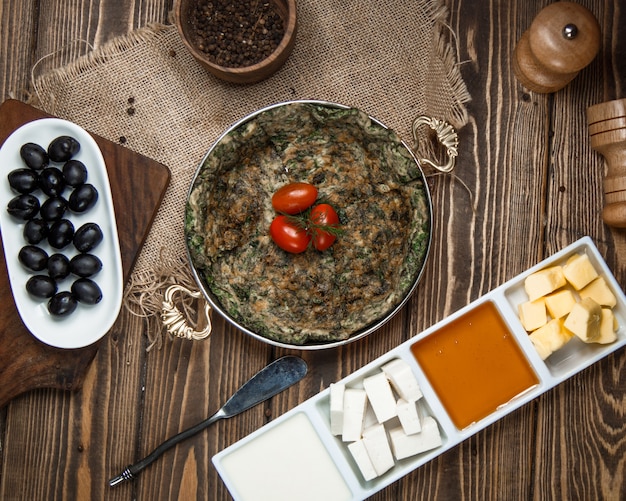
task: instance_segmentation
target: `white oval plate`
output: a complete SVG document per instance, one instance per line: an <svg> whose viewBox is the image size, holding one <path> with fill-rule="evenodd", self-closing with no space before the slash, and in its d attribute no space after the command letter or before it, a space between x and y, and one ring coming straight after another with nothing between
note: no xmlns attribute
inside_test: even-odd
<svg viewBox="0 0 626 501"><path fill-rule="evenodd" d="M56 118L46 118L27 123L15 131L9 136L0 150L0 226L8 274L16 307L25 326L39 340L53 347L68 349L85 347L97 341L107 333L117 318L121 305L123 290L123 273L115 215L107 171L103 156L93 137L76 124ZM18 259L19 250L27 243L23 236L24 223L9 215L7 209L8 202L17 195L10 187L7 175L14 169L26 167L19 153L22 145L28 142L36 143L46 149L52 140L61 135L69 135L78 140L81 146L80 150L73 158L82 161L88 169L88 182L94 185L98 192L98 201L92 209L82 214L67 212L65 217L71 220L76 229L88 222L97 222L103 233L103 241L91 252L102 260L102 270L92 278L102 290L103 298L98 304L92 306L79 303L77 309L68 317L55 317L48 312L46 300L33 299L27 292L25 286L29 277L35 273L22 266ZM45 241L38 245L49 253L62 252L70 258L77 253L72 244L59 251L51 247ZM78 277L71 275L59 283L58 291L69 290L72 282ZM46 197L38 189L35 193L42 203ZM62 196L69 197L69 186ZM51 161L50 165L63 166Z"/></svg>

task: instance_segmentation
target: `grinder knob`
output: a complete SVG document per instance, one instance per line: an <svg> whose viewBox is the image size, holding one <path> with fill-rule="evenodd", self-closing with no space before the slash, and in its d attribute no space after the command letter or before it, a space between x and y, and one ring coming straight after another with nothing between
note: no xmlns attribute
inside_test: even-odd
<svg viewBox="0 0 626 501"><path fill-rule="evenodd" d="M548 93L555 92L566 86L575 76L595 58L600 46L600 26L593 14L583 6L572 2L560 1L551 4L540 11L533 21L529 29L524 33L516 46L513 61L513 68L516 78L529 90L539 93Z"/></svg>
<svg viewBox="0 0 626 501"><path fill-rule="evenodd" d="M620 99L591 106L587 110L587 118L591 142L591 146L605 157L607 164L607 168L604 180L604 198L603 220L609 226L620 228L626 228L626 99Z"/></svg>

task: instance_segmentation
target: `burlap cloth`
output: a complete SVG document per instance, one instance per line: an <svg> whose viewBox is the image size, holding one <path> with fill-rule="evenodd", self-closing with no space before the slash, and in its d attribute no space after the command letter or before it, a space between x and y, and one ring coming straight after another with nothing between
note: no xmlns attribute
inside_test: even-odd
<svg viewBox="0 0 626 501"><path fill-rule="evenodd" d="M455 59L454 38L446 23L448 11L436 0L394 0L364 2L360 0L298 0L298 32L294 50L284 67L268 80L253 85L239 86L220 81L208 74L188 53L173 25L150 26L128 34L58 67L33 78L35 103L48 113L70 120L95 133L166 165L171 170L172 180L126 290L127 307L151 319L158 318L164 286L171 282L193 284L187 267L183 228L184 206L191 179L207 150L226 128L253 111L274 103L297 99L321 99L357 107L380 120L410 143L412 122L420 114L447 120L459 129L467 120L464 104L469 98ZM153 324L145 330L151 333L150 346L161 343Z"/></svg>

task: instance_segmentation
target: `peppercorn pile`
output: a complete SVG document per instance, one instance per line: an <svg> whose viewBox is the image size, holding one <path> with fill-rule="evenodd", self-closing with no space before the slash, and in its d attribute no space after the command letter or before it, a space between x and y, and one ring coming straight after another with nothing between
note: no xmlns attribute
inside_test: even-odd
<svg viewBox="0 0 626 501"><path fill-rule="evenodd" d="M267 57L276 49L284 35L283 21L270 0L240 0L236 2L229 0L200 0L194 10L191 20L196 37L196 45L213 63L226 67L246 67L258 63Z"/></svg>

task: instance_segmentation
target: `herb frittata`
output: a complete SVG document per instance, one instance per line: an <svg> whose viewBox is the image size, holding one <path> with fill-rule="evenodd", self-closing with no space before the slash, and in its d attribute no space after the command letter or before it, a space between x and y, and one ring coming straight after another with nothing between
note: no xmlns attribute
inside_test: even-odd
<svg viewBox="0 0 626 501"><path fill-rule="evenodd" d="M228 314L239 324L260 335L283 343L297 345L343 340L386 316L403 300L421 272L430 242L430 200L421 169L395 133L373 121L361 111L314 103L297 102L270 108L259 113L226 134L206 157L195 178L186 209L186 236L192 263L205 286ZM290 254L278 248L269 236L269 225L276 214L271 203L272 194L282 186L298 180L317 186L321 198L335 208L339 215L342 233L328 250L320 252L311 247L301 254Z"/></svg>

